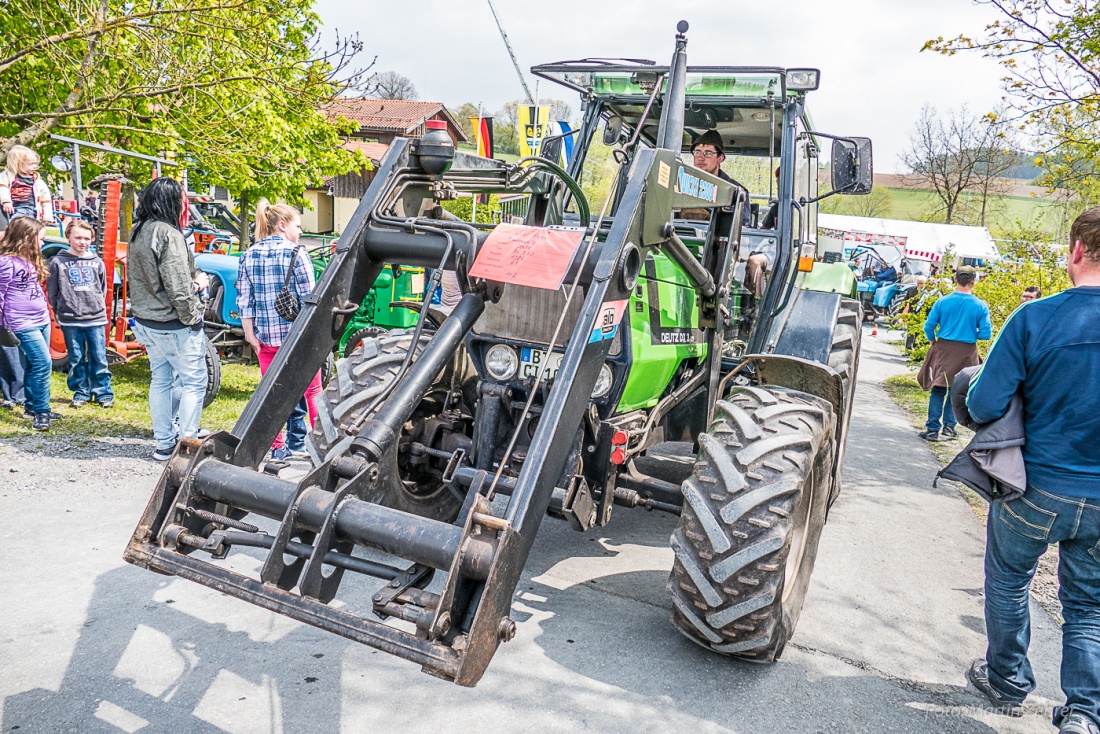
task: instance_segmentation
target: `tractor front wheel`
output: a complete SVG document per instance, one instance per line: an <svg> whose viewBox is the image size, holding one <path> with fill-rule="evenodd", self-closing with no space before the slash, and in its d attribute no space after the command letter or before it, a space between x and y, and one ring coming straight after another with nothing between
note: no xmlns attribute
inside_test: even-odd
<svg viewBox="0 0 1100 734"><path fill-rule="evenodd" d="M716 652L768 663L778 658L792 635L806 595L826 514L832 472L835 416L829 403L807 394L778 388L735 387L726 399L718 402L710 431L699 436L700 452L691 475L682 485L684 500L680 523L670 540L676 558L667 586L674 604L672 622L689 639Z"/></svg>
<svg viewBox="0 0 1100 734"><path fill-rule="evenodd" d="M312 431L307 436L307 448L316 466L343 453L358 434L358 424L378 396L387 391L396 379L401 365L413 347L412 333L396 330L362 339L349 355L336 361L334 371L317 403L318 414ZM404 455L399 459L396 444L382 460L382 477L376 495L365 498L369 501L417 515L447 522L456 518L463 500L440 481L431 464L414 456ZM401 441L430 443L440 439L440 433L425 432L428 423L441 413L449 390L451 368L446 368L418 406L402 431ZM421 351L431 338L424 333L416 350Z"/></svg>

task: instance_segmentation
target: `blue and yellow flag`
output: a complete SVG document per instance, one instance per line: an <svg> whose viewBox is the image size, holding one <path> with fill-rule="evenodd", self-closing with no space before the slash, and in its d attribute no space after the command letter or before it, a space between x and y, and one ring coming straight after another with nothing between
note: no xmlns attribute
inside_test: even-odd
<svg viewBox="0 0 1100 734"><path fill-rule="evenodd" d="M521 157L534 156L538 154L538 145L541 140L551 134L547 126L551 107L543 106L519 105L517 112L517 117L519 132L519 149Z"/></svg>

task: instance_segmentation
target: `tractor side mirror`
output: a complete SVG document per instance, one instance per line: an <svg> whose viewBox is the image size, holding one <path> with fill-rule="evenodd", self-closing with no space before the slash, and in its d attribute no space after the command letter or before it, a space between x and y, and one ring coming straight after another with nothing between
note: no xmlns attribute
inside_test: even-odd
<svg viewBox="0 0 1100 734"><path fill-rule="evenodd" d="M872 147L870 138L838 138L833 140L831 170L832 168L832 187L835 193L854 195L864 195L872 192Z"/></svg>
<svg viewBox="0 0 1100 734"><path fill-rule="evenodd" d="M621 117L613 115L606 120L603 136L603 143L608 146L613 146L619 143L623 125Z"/></svg>

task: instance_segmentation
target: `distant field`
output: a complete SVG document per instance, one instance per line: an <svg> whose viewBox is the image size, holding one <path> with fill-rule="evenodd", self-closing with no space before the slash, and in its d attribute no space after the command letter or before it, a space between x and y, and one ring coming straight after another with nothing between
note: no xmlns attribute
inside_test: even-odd
<svg viewBox="0 0 1100 734"><path fill-rule="evenodd" d="M1061 228L1061 212L1054 202L1036 197L1005 196L996 198L992 203L987 217L986 224L995 238L999 236L1019 222L1028 225L1036 224L1055 236ZM933 194L920 190L891 188L892 206L889 218L920 221L931 220L930 215L936 209ZM971 197L970 210L964 220L956 223L979 225L980 216L976 197Z"/></svg>

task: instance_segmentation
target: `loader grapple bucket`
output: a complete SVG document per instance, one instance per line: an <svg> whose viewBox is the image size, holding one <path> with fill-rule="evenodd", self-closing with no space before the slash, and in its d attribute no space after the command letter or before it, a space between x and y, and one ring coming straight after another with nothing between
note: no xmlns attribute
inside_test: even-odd
<svg viewBox="0 0 1100 734"><path fill-rule="evenodd" d="M162 476L125 555L127 561L149 569L186 578L251 603L420 664L426 672L467 686L476 683L500 641L509 639L515 628L506 617L510 603L510 590L501 604L483 605L467 624L452 624L442 603L444 595L483 589L508 565L509 547L515 543L515 531L506 523L476 510L488 508L475 504L459 526L410 515L355 498L354 487L368 485L378 474L372 465L335 492L324 489L325 471L315 472L297 484L225 463L235 439L224 431L202 441L185 440ZM385 584L373 597L373 613L406 622L399 627L330 606L342 574L348 571L381 579ZM253 578L216 563L196 558L195 551L205 551L215 559L225 558L235 545L269 550L259 578ZM352 545L399 553L414 561L405 569L352 555ZM241 514L241 510L280 522L275 533L264 533L254 526L219 513ZM450 581L441 595L424 589L435 570L448 571ZM209 532L211 524L223 528ZM181 487L178 478L189 477Z"/></svg>

